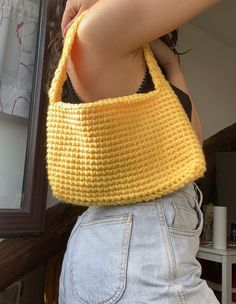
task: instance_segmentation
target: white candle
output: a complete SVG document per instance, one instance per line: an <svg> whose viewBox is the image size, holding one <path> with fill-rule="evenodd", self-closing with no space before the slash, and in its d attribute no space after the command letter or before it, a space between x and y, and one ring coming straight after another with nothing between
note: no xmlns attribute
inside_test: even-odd
<svg viewBox="0 0 236 304"><path fill-rule="evenodd" d="M227 247L227 207L221 206L214 206L213 228L213 248L218 249L226 249Z"/></svg>

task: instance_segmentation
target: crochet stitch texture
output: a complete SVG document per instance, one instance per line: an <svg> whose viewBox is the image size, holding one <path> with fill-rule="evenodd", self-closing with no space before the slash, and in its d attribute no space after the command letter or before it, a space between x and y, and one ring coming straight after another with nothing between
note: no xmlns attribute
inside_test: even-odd
<svg viewBox="0 0 236 304"><path fill-rule="evenodd" d="M53 193L56 197L65 201L83 205L120 205L152 200L179 189L203 175L205 170L205 161L202 149L189 120L176 95L162 73L148 45L143 46L144 55L156 90L147 93L130 95L121 97L102 99L95 102L74 104L61 101L62 87L66 77L66 68L67 62L82 14L73 24L67 34L64 44L62 55L54 76L49 93L49 104L47 116L47 163L48 177Z"/></svg>

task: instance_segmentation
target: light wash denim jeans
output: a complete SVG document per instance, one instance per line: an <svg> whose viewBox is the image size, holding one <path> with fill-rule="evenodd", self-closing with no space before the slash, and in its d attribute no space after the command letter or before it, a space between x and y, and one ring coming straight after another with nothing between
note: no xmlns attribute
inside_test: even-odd
<svg viewBox="0 0 236 304"><path fill-rule="evenodd" d="M154 304L219 304L211 289L207 285L205 281L200 278L202 268L196 258L199 245L199 236L202 229L203 219L200 207L202 198L201 193L193 182L182 189L153 201L124 206L90 207L78 220L70 236L63 262L60 279L59 304Z"/></svg>

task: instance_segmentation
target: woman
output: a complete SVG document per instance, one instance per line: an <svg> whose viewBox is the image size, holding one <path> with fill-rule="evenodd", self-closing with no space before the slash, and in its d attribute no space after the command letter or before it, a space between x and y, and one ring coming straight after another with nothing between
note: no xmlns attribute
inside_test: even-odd
<svg viewBox="0 0 236 304"><path fill-rule="evenodd" d="M201 269L195 257L198 249L199 237L202 228L201 195L193 182L178 190L152 201L126 205L90 207L79 219L72 232L70 237L61 272L59 303L107 303L111 304L116 303L156 303L161 304L184 303L189 304L218 303L213 293L200 277ZM70 80L67 85L79 102L85 103L111 97L127 96L136 92L143 93L152 89L152 82L141 47L146 43L150 43L157 59L190 118L201 142L202 137L200 123L196 112L188 96L188 91L176 55L158 38L173 30L218 1L214 0L184 1L148 1L138 0L134 1L114 0L82 1L68 0L62 22L62 31L65 35L75 16L87 10L78 28L67 71ZM174 15L169 13L175 9Z"/></svg>

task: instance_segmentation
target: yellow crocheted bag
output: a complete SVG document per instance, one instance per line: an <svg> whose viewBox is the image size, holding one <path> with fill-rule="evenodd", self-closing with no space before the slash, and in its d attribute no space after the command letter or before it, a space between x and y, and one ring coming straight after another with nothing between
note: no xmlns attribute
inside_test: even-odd
<svg viewBox="0 0 236 304"><path fill-rule="evenodd" d="M205 160L201 146L185 112L176 95L162 73L148 45L143 46L144 55L154 84L155 90L148 93L138 94L115 98L102 99L95 102L75 104L61 101L62 86L66 78L66 65L82 14L73 24L67 34L64 44L62 55L49 91L49 104L47 118L47 161L48 177L53 193L56 197L65 201L83 205L120 205L152 200L179 189L203 175L205 168Z"/></svg>

